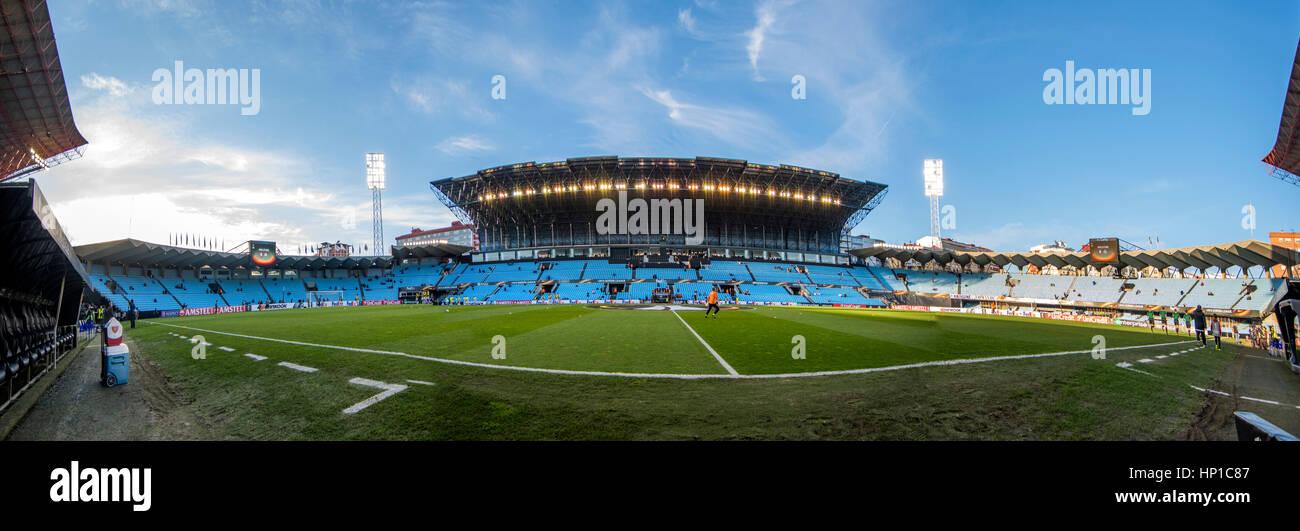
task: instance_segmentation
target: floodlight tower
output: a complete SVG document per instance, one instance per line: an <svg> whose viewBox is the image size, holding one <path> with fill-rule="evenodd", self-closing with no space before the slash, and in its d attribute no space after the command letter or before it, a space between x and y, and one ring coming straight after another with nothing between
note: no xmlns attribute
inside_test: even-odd
<svg viewBox="0 0 1300 531"><path fill-rule="evenodd" d="M386 169L384 153L366 153L366 185L372 192L373 251L377 257L384 246L382 211L382 191L386 185Z"/></svg>
<svg viewBox="0 0 1300 531"><path fill-rule="evenodd" d="M929 198L930 208L930 234L936 242L940 242L939 199L943 193L943 161L939 159L925 159L923 168L924 186L924 193Z"/></svg>

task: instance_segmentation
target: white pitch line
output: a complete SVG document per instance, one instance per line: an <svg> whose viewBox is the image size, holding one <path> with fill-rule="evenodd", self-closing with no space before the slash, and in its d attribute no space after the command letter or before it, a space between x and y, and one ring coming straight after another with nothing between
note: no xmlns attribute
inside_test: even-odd
<svg viewBox="0 0 1300 531"><path fill-rule="evenodd" d="M266 356L262 356L251 353L247 353L243 355L254 360L255 361L262 361L267 359L267 357Z"/></svg>
<svg viewBox="0 0 1300 531"><path fill-rule="evenodd" d="M408 379L407 382L409 383L430 386L436 386L436 384L429 382L417 380Z"/></svg>
<svg viewBox="0 0 1300 531"><path fill-rule="evenodd" d="M1138 359L1138 363L1152 363L1155 361L1153 360L1148 358Z"/></svg>
<svg viewBox="0 0 1300 531"><path fill-rule="evenodd" d="M1239 396L1240 399L1284 407L1293 407L1300 410L1300 405L1294 406L1276 401L1243 396ZM1225 392L1211 389L1207 389L1188 384L1189 386L1198 391L1212 393L1228 397L1234 396Z"/></svg>
<svg viewBox="0 0 1300 531"><path fill-rule="evenodd" d="M1121 362L1116 364L1117 367L1150 376L1157 377L1155 374L1137 369L1133 368L1132 364L1125 362Z"/></svg>
<svg viewBox="0 0 1300 531"><path fill-rule="evenodd" d="M1282 405L1280 402L1269 400L1254 398L1252 397L1242 396L1238 398L1245 400L1254 401L1274 405Z"/></svg>
<svg viewBox="0 0 1300 531"><path fill-rule="evenodd" d="M221 350L225 351L230 352L234 351L235 349L230 347L224 346L219 346L218 349Z"/></svg>
<svg viewBox="0 0 1300 531"><path fill-rule="evenodd" d="M884 372L927 367L959 365L999 361L1053 357L1092 353L1092 349L1075 351L933 361L891 366L860 369L773 374L750 374L742 375L720 374L694 374L638 373L549 369L481 363L432 357L401 352L311 343L291 340L255 336L212 330L192 328L173 324L144 321L148 324L175 327L220 335L303 346L402 357L452 365L548 374L587 376L603 376L635 378L684 379L758 379L832 376ZM1110 352L1135 349L1163 347L1185 343L1184 341L1170 343L1108 348Z"/></svg>
<svg viewBox="0 0 1300 531"><path fill-rule="evenodd" d="M1169 357L1166 355L1159 355L1155 357L1157 358L1155 359L1165 359Z"/></svg>
<svg viewBox="0 0 1300 531"><path fill-rule="evenodd" d="M382 392L349 407L342 412L345 414L354 414L363 410L378 402L406 389L407 386L399 384L388 384L383 382L356 377L349 380L349 383L382 389Z"/></svg>
<svg viewBox="0 0 1300 531"><path fill-rule="evenodd" d="M278 365L298 371L311 373L316 372L318 369L288 362L279 362Z"/></svg>
<svg viewBox="0 0 1300 531"><path fill-rule="evenodd" d="M1207 392L1217 394L1222 396L1226 396L1231 397L1232 395L1228 393L1221 391L1210 389L1201 388L1194 385L1189 384L1189 386L1196 390L1203 392Z"/></svg>
<svg viewBox="0 0 1300 531"><path fill-rule="evenodd" d="M672 312L679 320L694 336L708 350L730 375L735 376L740 374L731 366L706 342L695 331L692 327L688 324L673 310Z"/></svg>

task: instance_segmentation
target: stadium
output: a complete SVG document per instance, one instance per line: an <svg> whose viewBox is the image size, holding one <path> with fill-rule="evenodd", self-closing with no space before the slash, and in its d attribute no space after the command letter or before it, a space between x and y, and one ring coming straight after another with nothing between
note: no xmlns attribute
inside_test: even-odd
<svg viewBox="0 0 1300 531"><path fill-rule="evenodd" d="M1246 381L1224 381L1237 353L1258 346L1262 320L1286 289L1285 279L1249 273L1296 265L1296 252L1256 241L1163 250L1125 250L1100 259L1096 253L1001 253L887 245L853 248L846 229L869 213L885 194L886 186L817 170L722 159L633 159L609 157L511 165L431 182L432 194L455 212L478 247L437 242L393 246L387 256L322 256L275 252L271 260L253 260L255 241L232 253L122 239L72 248L73 268L84 272L90 298L144 322L128 337L148 359L229 419L183 437L288 438L736 438L1058 438L1236 438L1230 418L1215 413L1216 389L1247 389ZM702 242L690 246L685 233L601 234L599 200L703 200ZM1207 352L1192 336L1190 313L1199 306L1225 329L1226 349ZM700 311L715 290L723 307L717 320ZM1151 403L1146 415L1115 414L1136 401ZM771 409L791 393L803 397L793 410ZM679 400L683 393L707 399L697 412ZM1292 418L1281 401L1271 420L1283 426ZM750 426L754 415L775 417L772 427ZM451 401L429 411L424 393ZM812 427L798 420L816 412L828 415ZM686 419L665 413L684 407Z"/></svg>
<svg viewBox="0 0 1300 531"><path fill-rule="evenodd" d="M86 143L74 123L44 6L20 23L6 17L10 48L48 55L25 60L45 69L2 78L6 129L0 205L6 213L1 370L3 436L10 439L395 440L494 439L555 440L810 440L1230 440L1300 433L1300 393L1295 384L1294 279L1300 256L1292 247L1253 239L1176 248L1144 249L1110 234L1095 234L1085 250L998 252L941 238L936 228L923 243L890 244L852 234L885 200L889 185L824 169L714 157L591 156L490 167L465 176L428 175L427 208L444 207L459 220L451 227L402 235L363 257L346 244L282 247L263 233L233 246L124 238L72 246L38 186L42 170L77 159ZM131 383L95 389L98 404L112 403L111 392L144 388L133 413L149 419L117 432L63 419L99 411L55 382L96 377L106 320L116 317L130 351ZM1297 55L1277 145L1265 160L1285 176L1300 172L1300 159L1293 155L1300 61ZM1212 323L1221 347L1197 339L1192 313ZM1241 427L1242 412L1268 421Z"/></svg>

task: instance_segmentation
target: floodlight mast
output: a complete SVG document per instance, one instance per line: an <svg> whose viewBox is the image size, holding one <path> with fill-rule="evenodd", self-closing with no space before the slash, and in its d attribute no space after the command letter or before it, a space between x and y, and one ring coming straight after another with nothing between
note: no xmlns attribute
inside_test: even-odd
<svg viewBox="0 0 1300 531"><path fill-rule="evenodd" d="M941 235L939 215L939 199L942 195L944 186L943 175L943 161L939 159L925 159L923 167L924 191L929 200L930 206L930 236L934 238L934 242L941 242L940 235Z"/></svg>
<svg viewBox="0 0 1300 531"><path fill-rule="evenodd" d="M365 159L366 163L366 185L372 192L372 249L375 256L379 256L384 243L382 213L382 191L386 186L386 166L384 153L366 153Z"/></svg>

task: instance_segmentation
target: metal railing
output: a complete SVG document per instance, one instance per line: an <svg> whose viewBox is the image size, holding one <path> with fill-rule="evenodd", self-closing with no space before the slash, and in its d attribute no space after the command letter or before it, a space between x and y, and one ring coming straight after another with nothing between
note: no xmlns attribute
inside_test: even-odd
<svg viewBox="0 0 1300 531"><path fill-rule="evenodd" d="M83 323L59 326L48 332L38 344L29 348L22 355L31 357L25 368L7 375L4 382L0 387L0 413L5 412L9 406L46 375L52 371L65 356L78 350L97 333L97 327ZM5 353L6 359L10 353Z"/></svg>

